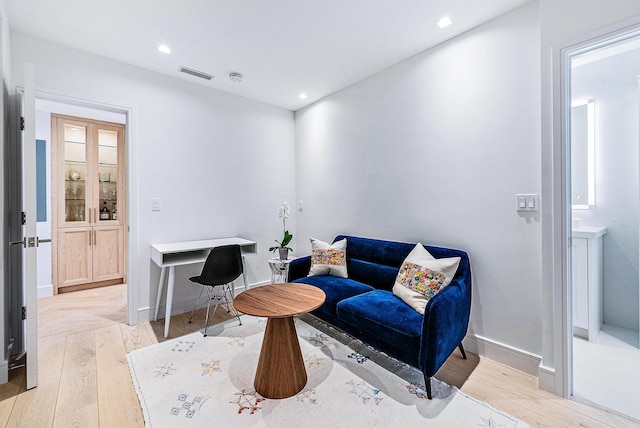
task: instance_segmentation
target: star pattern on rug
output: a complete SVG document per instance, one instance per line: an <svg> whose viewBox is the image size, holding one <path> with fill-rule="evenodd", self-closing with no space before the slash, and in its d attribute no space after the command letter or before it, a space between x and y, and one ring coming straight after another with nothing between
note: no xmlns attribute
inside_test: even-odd
<svg viewBox="0 0 640 428"><path fill-rule="evenodd" d="M245 345L245 338L239 337L231 337L227 343L228 345L233 346L244 347Z"/></svg>
<svg viewBox="0 0 640 428"><path fill-rule="evenodd" d="M199 406L203 401L203 396L195 396L193 399L189 400L189 395L183 393L178 396L176 404L171 408L170 413L174 416L178 416L182 415L187 418L193 418Z"/></svg>
<svg viewBox="0 0 640 428"><path fill-rule="evenodd" d="M157 366L155 370L153 372L155 377L166 378L172 375L176 370L174 367L173 363L167 363L160 366Z"/></svg>
<svg viewBox="0 0 640 428"><path fill-rule="evenodd" d="M203 362L202 362L200 368L199 366L198 370L202 371L202 376L208 375L211 376L216 372L222 372L222 369L220 364L220 360L215 360L215 362L212 358L209 363Z"/></svg>
<svg viewBox="0 0 640 428"><path fill-rule="evenodd" d="M407 389L410 394L416 395L417 398L424 399L428 398L424 390L424 386L418 383L413 383L405 385Z"/></svg>
<svg viewBox="0 0 640 428"><path fill-rule="evenodd" d="M307 368L323 366L325 363L324 359L320 358L319 358L314 354L305 354L303 358L304 361L307 367Z"/></svg>
<svg viewBox="0 0 640 428"><path fill-rule="evenodd" d="M242 413L246 410L252 415L262 408L258 404L265 400L265 399L259 396L255 391L251 392L246 392L243 388L243 390L234 394L234 395L238 396L237 400L229 402L232 404L236 404L239 406L238 410L238 414Z"/></svg>
<svg viewBox="0 0 640 428"><path fill-rule="evenodd" d="M195 341L185 341L179 340L174 346L171 350L174 352L188 352L192 350L192 349L195 345Z"/></svg>
<svg viewBox="0 0 640 428"><path fill-rule="evenodd" d="M133 382L142 406L147 410L148 424L180 427L196 424L257 426L266 420L273 421L291 420L290 407L300 409L295 418L296 426L309 427L318 424L346 426L362 426L366 414L366 420L381 426L419 426L428 425L455 426L462 417L470 427L499 428L514 428L520 425L518 420L460 393L457 389L438 382L433 382L436 392L448 388L446 396L456 400L456 412L438 412L426 398L426 388L419 370L394 360L384 360L385 356L347 336L341 336L336 332L319 331L296 320L304 364L310 381L302 391L287 400L271 400L259 394L252 385L252 376L247 377L247 359L256 356L263 342L263 332L254 321L246 318L246 327L236 329L237 321L230 321L230 328L203 340L199 332L156 345L151 353L149 347L136 350L127 355ZM407 412L407 406L420 411ZM386 364L375 364L382 358ZM234 360L240 364L229 364ZM335 402L343 403L336 407Z"/></svg>
<svg viewBox="0 0 640 428"><path fill-rule="evenodd" d="M311 389L298 394L296 397L297 402L303 403L306 404L317 404L316 396L316 392L315 389Z"/></svg>
<svg viewBox="0 0 640 428"><path fill-rule="evenodd" d="M357 395L361 400L364 405L371 401L377 405L384 399L377 396L380 392L380 390L373 387L367 383L361 380L357 382L352 379L345 383L350 386L349 393Z"/></svg>
<svg viewBox="0 0 640 428"><path fill-rule="evenodd" d="M321 333L316 333L315 335L307 337L307 341L314 346L319 347L324 347L329 339L329 337L328 336Z"/></svg>
<svg viewBox="0 0 640 428"><path fill-rule="evenodd" d="M365 356L360 353L360 352L355 351L350 354L348 354L348 358L355 359L358 364L362 364L368 360L368 357Z"/></svg>

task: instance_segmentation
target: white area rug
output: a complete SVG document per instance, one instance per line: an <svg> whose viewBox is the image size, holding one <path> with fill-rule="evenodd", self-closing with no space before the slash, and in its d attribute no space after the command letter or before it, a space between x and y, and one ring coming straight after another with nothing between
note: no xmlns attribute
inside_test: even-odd
<svg viewBox="0 0 640 428"><path fill-rule="evenodd" d="M428 400L423 390L423 378L419 371L380 354L365 345L321 324L296 319L296 327L308 375L307 385L301 392L290 398L279 400L265 399L255 392L253 382L266 322L264 319L242 316L243 325L239 326L237 320L209 328L209 337L196 333L134 351L127 355L133 381L139 397L147 426L152 427L323 427L398 427L407 426L452 427L527 427L527 424L470 397L455 388L433 379L434 400ZM326 331L322 333L310 323ZM377 364L374 359L395 373Z"/></svg>

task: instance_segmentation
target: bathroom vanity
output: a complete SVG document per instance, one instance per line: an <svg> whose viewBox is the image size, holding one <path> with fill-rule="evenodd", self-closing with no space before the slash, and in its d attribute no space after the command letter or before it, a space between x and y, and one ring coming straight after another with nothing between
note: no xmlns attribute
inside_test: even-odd
<svg viewBox="0 0 640 428"><path fill-rule="evenodd" d="M607 232L607 227L597 227L579 226L572 229L572 284L573 306L573 331L574 335L593 341L601 329L603 322L603 237Z"/></svg>

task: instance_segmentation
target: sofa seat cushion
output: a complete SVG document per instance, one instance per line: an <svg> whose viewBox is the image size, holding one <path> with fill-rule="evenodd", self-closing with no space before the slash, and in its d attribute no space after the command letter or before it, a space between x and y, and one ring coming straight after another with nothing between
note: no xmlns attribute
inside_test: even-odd
<svg viewBox="0 0 640 428"><path fill-rule="evenodd" d="M423 321L423 316L405 303L391 292L383 290L375 290L368 293L345 299L338 304L336 310L339 321L368 334L383 342L396 348L401 349L406 353L418 355Z"/></svg>
<svg viewBox="0 0 640 428"><path fill-rule="evenodd" d="M336 305L341 301L348 298L372 291L374 288L366 284L351 279L328 275L320 275L316 276L305 277L292 281L296 283L303 283L315 286L324 291L326 296L325 303L319 308L311 313L329 322L334 323L336 319Z"/></svg>

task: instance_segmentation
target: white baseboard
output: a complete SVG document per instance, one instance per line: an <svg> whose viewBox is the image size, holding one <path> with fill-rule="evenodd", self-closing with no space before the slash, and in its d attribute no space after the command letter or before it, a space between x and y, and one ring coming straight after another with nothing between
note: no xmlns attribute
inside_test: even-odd
<svg viewBox="0 0 640 428"><path fill-rule="evenodd" d="M555 394L556 393L555 388L555 369L545 366L541 364L539 367L538 376L538 387L543 390L551 392Z"/></svg>
<svg viewBox="0 0 640 428"><path fill-rule="evenodd" d="M171 314L174 315L180 314L191 311L194 307L196 303L196 298L186 299L188 300L178 301L174 300L172 303ZM149 306L138 308L138 323L151 321L154 319L155 311L155 307ZM161 303L158 313L158 319L163 319L165 316L166 307L164 303ZM257 286L271 284L270 280L256 283L249 284L249 288L253 288ZM244 285L240 285L236 284L234 287L234 294L236 295L244 290Z"/></svg>
<svg viewBox="0 0 640 428"><path fill-rule="evenodd" d="M0 362L0 384L4 384L8 383L9 379L8 378L9 370L9 366L8 361L4 361Z"/></svg>
<svg viewBox="0 0 640 428"><path fill-rule="evenodd" d="M463 346L470 351L477 354L509 366L533 376L539 377L539 370L541 361L541 357L500 342L474 334L468 334L463 341Z"/></svg>
<svg viewBox="0 0 640 428"><path fill-rule="evenodd" d="M49 285L39 286L37 288L37 298L42 298L49 297L53 296L53 286L54 285L50 284Z"/></svg>

